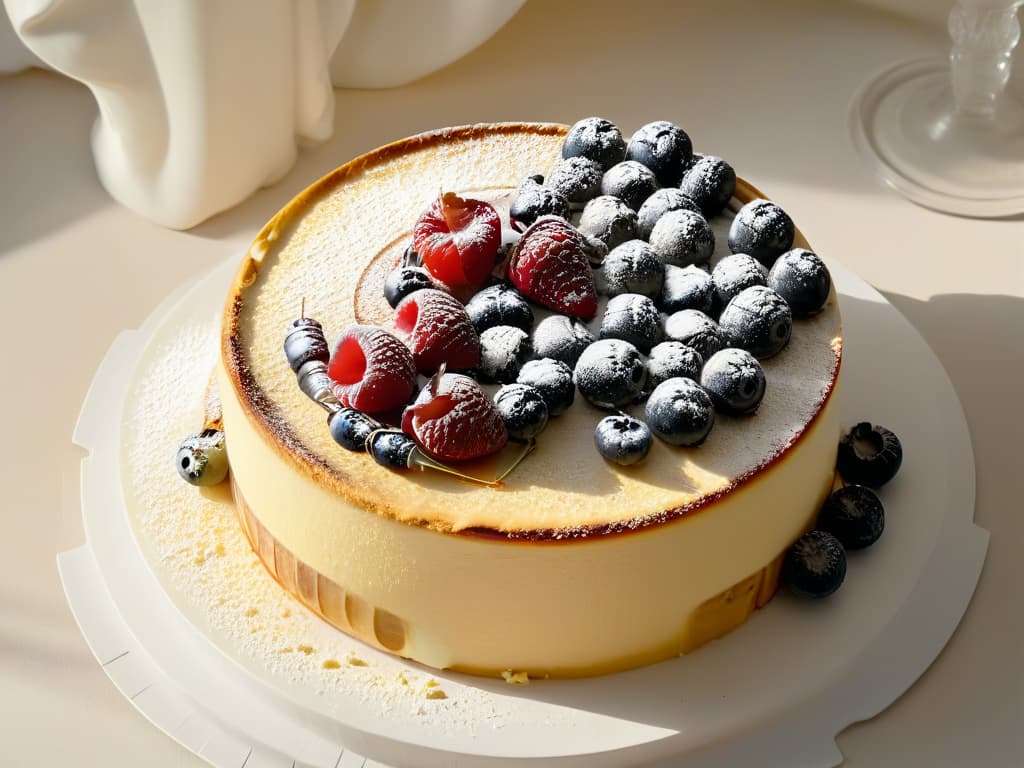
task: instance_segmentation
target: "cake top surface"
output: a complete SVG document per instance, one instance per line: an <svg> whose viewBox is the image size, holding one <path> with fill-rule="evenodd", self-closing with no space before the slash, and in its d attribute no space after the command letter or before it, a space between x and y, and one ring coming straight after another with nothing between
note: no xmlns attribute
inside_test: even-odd
<svg viewBox="0 0 1024 768"><path fill-rule="evenodd" d="M536 449L498 487L481 486L430 471L393 471L377 465L367 454L344 451L331 438L323 411L300 391L281 350L284 337L304 302L306 314L321 321L329 342L355 323L390 325L390 309L380 293L384 276L397 262L410 239L413 223L442 190L493 201L499 209L527 175L548 173L558 160L566 126L547 124L498 124L446 129L397 142L357 158L310 186L268 223L247 253L228 298L222 335L222 360L248 418L285 459L348 502L396 519L445 531L485 533L526 538L565 538L636 529L690 512L749 482L793 447L833 393L841 355L840 319L834 291L822 313L795 321L791 341L779 355L763 361L768 390L755 415L743 417L718 416L706 443L689 449L656 441L643 464L623 468L603 461L594 448L594 426L606 414L580 397L539 436ZM710 220L717 239L714 261L728 254L729 213ZM735 196L742 201L763 196L740 179ZM794 246L810 247L798 232ZM596 336L601 312L589 325ZM643 404L626 410L642 417ZM548 313L534 310L538 321Z"/></svg>

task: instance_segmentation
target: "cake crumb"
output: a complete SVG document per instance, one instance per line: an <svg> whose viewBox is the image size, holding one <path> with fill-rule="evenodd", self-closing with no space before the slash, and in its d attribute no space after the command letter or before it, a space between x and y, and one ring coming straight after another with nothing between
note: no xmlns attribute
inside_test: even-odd
<svg viewBox="0 0 1024 768"><path fill-rule="evenodd" d="M291 609L285 609L282 613L282 618L287 618L291 617L292 613Z"/></svg>
<svg viewBox="0 0 1024 768"><path fill-rule="evenodd" d="M528 685L530 681L527 672L514 672L511 670L502 671L502 678L508 683L514 685Z"/></svg>
<svg viewBox="0 0 1024 768"><path fill-rule="evenodd" d="M223 543L219 543L214 547L214 552L217 556L221 557L225 555L226 551L225 547Z"/></svg>
<svg viewBox="0 0 1024 768"><path fill-rule="evenodd" d="M410 683L408 679L405 675L403 671L400 671L397 676L397 679L400 684L407 687Z"/></svg>
<svg viewBox="0 0 1024 768"><path fill-rule="evenodd" d="M367 662L356 656L350 655L347 659L347 665L355 667L363 667L368 666Z"/></svg>
<svg viewBox="0 0 1024 768"><path fill-rule="evenodd" d="M424 694L425 698L433 700L438 700L447 699L447 695L442 689L438 688L425 690Z"/></svg>
<svg viewBox="0 0 1024 768"><path fill-rule="evenodd" d="M282 648L280 652L283 653L290 653L294 652L294 648L290 646L285 646L287 647Z"/></svg>
<svg viewBox="0 0 1024 768"><path fill-rule="evenodd" d="M296 649L306 655L310 655L314 653L314 649L312 646L304 644L299 644Z"/></svg>
<svg viewBox="0 0 1024 768"><path fill-rule="evenodd" d="M337 660L333 659L326 659L322 665L324 669L339 669L341 665Z"/></svg>
<svg viewBox="0 0 1024 768"><path fill-rule="evenodd" d="M250 618L256 616L259 612L258 608L251 607L245 611L245 615Z"/></svg>

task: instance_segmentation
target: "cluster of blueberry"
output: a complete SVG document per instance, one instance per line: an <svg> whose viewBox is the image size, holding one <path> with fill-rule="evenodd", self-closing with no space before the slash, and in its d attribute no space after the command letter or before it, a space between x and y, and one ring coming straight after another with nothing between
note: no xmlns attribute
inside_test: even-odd
<svg viewBox="0 0 1024 768"><path fill-rule="evenodd" d="M734 194L736 174L722 158L694 154L687 132L664 120L642 126L627 143L618 128L608 120L591 116L572 125L563 144L562 158L547 177L533 175L523 181L509 210L513 226L530 235L551 216L572 221L585 242L597 292L609 296L596 338L580 320L560 315L544 319L529 337L531 318L522 313L519 333L488 331L481 335L482 355L508 365L500 372L509 377L528 355L554 358L569 366L582 396L599 407L616 410L645 399L644 423L620 411L599 423L594 439L602 456L619 464L634 464L647 456L653 434L671 444L693 446L703 442L713 426L715 411L736 416L755 412L767 388L759 360L779 353L789 341L794 319L820 312L828 297L832 283L827 268L814 252L793 247L794 223L780 207L764 199L742 205L730 225L728 243L731 254L710 267L716 239L708 220L722 213ZM505 305L529 307L510 285L489 288Z"/></svg>
<svg viewBox="0 0 1024 768"><path fill-rule="evenodd" d="M785 555L781 577L793 592L802 596L818 598L830 595L840 587L846 575L846 551L863 549L878 540L884 530L884 508L875 490L891 480L901 468L903 453L899 438L888 428L861 421L841 438L836 467L845 484L830 495L820 511L815 528L805 534L792 545Z"/></svg>

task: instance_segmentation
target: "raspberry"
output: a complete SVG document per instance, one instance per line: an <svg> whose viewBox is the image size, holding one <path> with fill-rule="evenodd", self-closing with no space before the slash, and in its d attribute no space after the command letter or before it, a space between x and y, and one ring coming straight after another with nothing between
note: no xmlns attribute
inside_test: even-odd
<svg viewBox="0 0 1024 768"><path fill-rule="evenodd" d="M404 405L412 394L416 381L416 367L411 353L397 337L378 327L356 325L348 329L335 343L328 365L328 374L333 382L334 394L342 404L367 413L382 413Z"/></svg>
<svg viewBox="0 0 1024 768"><path fill-rule="evenodd" d="M508 439L508 434L498 409L473 378L464 375L444 373L433 377L413 403L404 410L401 429L414 438L424 452L436 459L447 462L466 461L494 453L504 447Z"/></svg>
<svg viewBox="0 0 1024 768"><path fill-rule="evenodd" d="M513 249L509 264L509 279L527 298L555 310L578 318L589 319L595 315L597 308L597 297L593 274L586 255L584 237L565 220L558 217L550 216L540 218L525 231Z"/></svg>
<svg viewBox="0 0 1024 768"><path fill-rule="evenodd" d="M403 335L415 361L416 369L429 374L445 363L449 369L461 370L475 368L480 363L480 340L463 305L449 294L436 289L421 289L403 299L396 308L395 327Z"/></svg>
<svg viewBox="0 0 1024 768"><path fill-rule="evenodd" d="M501 226L498 214L490 204L480 200L464 199L450 192L442 194L420 217L413 228L413 245L427 271L437 280L448 286L458 296L467 298L486 281L494 266L501 239Z"/></svg>

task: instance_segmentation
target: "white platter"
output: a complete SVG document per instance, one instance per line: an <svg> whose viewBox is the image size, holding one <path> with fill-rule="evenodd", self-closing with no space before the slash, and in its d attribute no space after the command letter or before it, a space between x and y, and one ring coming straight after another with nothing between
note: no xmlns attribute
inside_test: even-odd
<svg viewBox="0 0 1024 768"><path fill-rule="evenodd" d="M88 644L113 681L143 714L185 746L216 766L325 766L392 765L506 765L509 759L586 766L657 764L695 766L832 766L841 762L834 735L853 722L872 717L890 704L921 675L949 639L971 598L987 551L988 533L974 525L974 462L964 415L943 367L907 321L873 289L840 265L829 264L841 295L845 341L843 423L869 419L897 430L906 449L903 470L881 493L887 512L885 536L869 550L851 555L846 584L829 601L804 602L781 593L739 630L683 658L626 673L580 681L537 681L526 687L431 671L363 649L359 655L380 671L407 668L409 676L433 675L450 698L425 715L423 707L383 707L363 686L380 684L378 679L324 691L263 664L259 654L217 625L204 598L179 587L138 518L164 497L147 498L130 479L143 460L129 448L138 437L126 416L139 398L139 381L152 387L155 370L171 369L202 391L214 352L185 359L183 371L160 357L186 333L212 344L220 305L235 265L232 261L168 298L139 330L121 333L101 364L82 410L74 441L90 452L82 467L82 503L87 543L58 559L68 599ZM305 628L325 644L338 642L338 633L316 620ZM163 442L183 437L180 420L168 419Z"/></svg>

